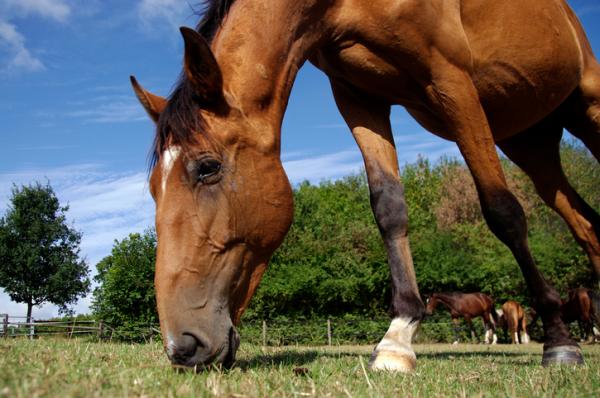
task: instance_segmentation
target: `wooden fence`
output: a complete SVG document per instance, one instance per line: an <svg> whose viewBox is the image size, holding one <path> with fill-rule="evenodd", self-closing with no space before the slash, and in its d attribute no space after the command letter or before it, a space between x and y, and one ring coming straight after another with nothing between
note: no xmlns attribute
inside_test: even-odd
<svg viewBox="0 0 600 398"><path fill-rule="evenodd" d="M51 320L37 320L32 317L28 321L27 317L13 316L6 314L0 314L0 336L7 338L27 337L32 338L43 336L61 335L69 338L80 335L92 335L101 338L105 337L112 332L112 328L102 321L92 320L80 320L76 319L55 321Z"/></svg>
<svg viewBox="0 0 600 398"><path fill-rule="evenodd" d="M303 345L371 344L377 343L381 338L389 326L389 318L369 319L356 318L352 319L333 318L325 319L294 319L258 320L242 322L238 329L243 341L262 346ZM161 337L159 325L155 324L143 325L127 328L115 328L101 320L76 320L44 321L0 314L0 336L7 338L34 338L59 335L71 338L81 335L106 340L150 342ZM424 322L415 338L415 342L451 342L454 336L453 325L449 322L439 320L434 322ZM471 341L466 328L461 326L461 341ZM479 332L480 339L483 334L482 328ZM483 327L475 323L478 329Z"/></svg>

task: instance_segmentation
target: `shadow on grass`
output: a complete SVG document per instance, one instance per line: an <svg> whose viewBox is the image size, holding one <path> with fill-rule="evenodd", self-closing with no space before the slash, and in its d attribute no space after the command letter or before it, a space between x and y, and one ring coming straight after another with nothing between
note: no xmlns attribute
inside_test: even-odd
<svg viewBox="0 0 600 398"><path fill-rule="evenodd" d="M353 357L357 358L365 355L357 352L343 352L329 353L310 350L311 351L296 352L291 350L287 351L269 354L261 354L247 360L241 360L236 362L236 367L245 370L264 367L267 366L278 366L282 365L287 366L294 366L305 365L313 362L320 358L326 357L327 358Z"/></svg>
<svg viewBox="0 0 600 398"><path fill-rule="evenodd" d="M331 353L313 350L298 352L290 349L284 351L267 354L263 354L257 355L251 358L237 361L235 367L244 371L252 369L274 366L297 366L306 365L316 361L319 358L329 358L354 357L358 361L358 357L366 357L365 353L346 351ZM496 363L501 362L504 357L506 363L512 363L522 365L539 365L541 358L541 354L497 351L481 351L469 352L441 351L439 352L433 352L417 353L417 359L424 359L446 361L453 361L457 359L465 360L479 358L493 358Z"/></svg>

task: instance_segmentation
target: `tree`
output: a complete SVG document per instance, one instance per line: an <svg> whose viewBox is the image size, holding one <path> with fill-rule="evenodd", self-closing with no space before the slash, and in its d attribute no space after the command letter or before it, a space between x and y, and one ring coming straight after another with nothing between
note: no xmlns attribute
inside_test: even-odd
<svg viewBox="0 0 600 398"><path fill-rule="evenodd" d="M38 181L34 185L18 187L13 185L9 208L4 217L0 219L0 285L14 301L28 304L27 318L30 319L33 306L48 302L58 305L62 312L66 312L68 304L72 304L89 291L90 280L87 276L89 271L85 262L79 258L81 233L67 225L65 216L68 206L62 207L49 183L43 186Z"/></svg>
<svg viewBox="0 0 600 398"><path fill-rule="evenodd" d="M122 326L129 327L143 324L156 323L158 319L156 308L154 288L154 276L156 244L156 236L153 230L147 230L143 234L133 233L121 241L115 241L111 254L100 261L97 265L98 272L95 279L99 286L94 290L92 308L95 316L108 322L115 327Z"/></svg>

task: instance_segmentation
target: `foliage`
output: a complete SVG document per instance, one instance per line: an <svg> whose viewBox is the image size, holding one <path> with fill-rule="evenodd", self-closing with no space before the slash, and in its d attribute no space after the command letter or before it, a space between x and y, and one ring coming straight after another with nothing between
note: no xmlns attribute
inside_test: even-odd
<svg viewBox="0 0 600 398"><path fill-rule="evenodd" d="M145 327L158 321L153 283L156 245L156 236L153 230L147 230L143 234L133 233L121 241L115 241L111 254L100 261L97 265L98 272L94 279L98 283L98 287L94 290L92 308L96 317L107 322L113 327L122 327L126 329L143 326Z"/></svg>
<svg viewBox="0 0 600 398"><path fill-rule="evenodd" d="M33 307L48 302L58 305L62 312L68 312L68 305L77 301L78 297L85 295L89 289L88 268L85 262L79 258L81 234L66 223L66 212L69 206L61 206L52 188L49 183L44 186L39 183L32 185L19 187L13 186L11 200L8 211L0 221L0 285L14 301L28 304L28 318Z"/></svg>
<svg viewBox="0 0 600 398"><path fill-rule="evenodd" d="M366 177L362 174L314 185L305 182L294 188L295 220L283 244L275 253L269 267L244 317L244 322L290 318L304 319L353 316L358 319L383 317L389 304L390 287L386 253L370 207ZM402 178L409 210L410 241L420 292L425 295L438 291L485 292L494 298L498 307L511 298L528 306L528 293L518 266L509 250L489 231L483 219L472 179L464 164L453 159L442 159L434 165L423 158L402 168ZM152 279L155 237L148 232L143 236L134 234L122 242L116 242L112 254L97 265L99 287L95 292L94 310L97 315L118 325L134 322L145 324L156 321ZM503 164L507 182L525 209L529 224L529 241L535 259L546 276L564 296L569 288L592 284L594 280L586 256L574 240L564 222L539 199L531 182L516 166L504 159ZM600 169L589 153L574 142L565 141L562 150L566 172L583 197L597 210L600 205L600 191L597 184ZM420 335L423 341L452 339L451 326L424 326ZM314 334L310 326L306 326L308 335ZM370 327L357 327L363 331Z"/></svg>
<svg viewBox="0 0 600 398"><path fill-rule="evenodd" d="M327 314L334 315L349 312L373 312L382 311L380 305L387 294L387 284L388 276L385 252L367 200L368 192L365 176L349 176L337 182L325 182L318 186L311 185L307 182L299 185L295 191L295 221L282 247L277 250L271 261L270 266L253 301L249 317L269 318L277 314L296 315Z"/></svg>

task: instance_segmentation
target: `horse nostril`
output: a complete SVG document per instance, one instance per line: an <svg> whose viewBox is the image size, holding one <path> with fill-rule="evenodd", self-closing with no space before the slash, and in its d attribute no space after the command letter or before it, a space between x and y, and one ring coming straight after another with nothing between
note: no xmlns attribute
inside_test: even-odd
<svg viewBox="0 0 600 398"><path fill-rule="evenodd" d="M195 356L197 351L200 344L199 340L192 335L184 333L178 340L170 349L170 358L173 363L183 365L187 364L189 360Z"/></svg>

